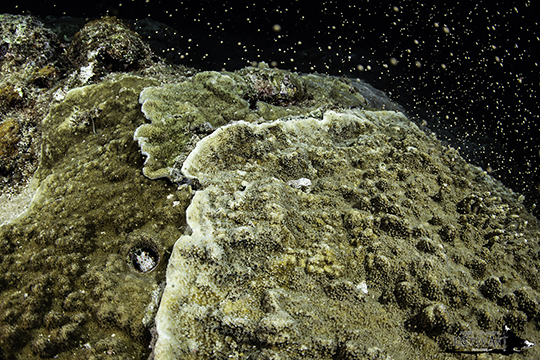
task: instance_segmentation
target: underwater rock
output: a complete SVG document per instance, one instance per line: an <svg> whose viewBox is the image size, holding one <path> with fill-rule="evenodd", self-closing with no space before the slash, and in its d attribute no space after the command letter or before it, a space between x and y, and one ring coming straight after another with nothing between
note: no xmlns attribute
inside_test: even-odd
<svg viewBox="0 0 540 360"><path fill-rule="evenodd" d="M20 15L0 14L0 157L0 198L14 198L24 189L37 167L40 147L40 131L39 124L48 111L52 100L51 89L58 81L61 75L60 70L66 63L60 38L56 33L46 27L41 20L31 15ZM0 224L5 220L6 216L0 216Z"/></svg>
<svg viewBox="0 0 540 360"><path fill-rule="evenodd" d="M91 80L95 80L111 72L122 72L133 71L151 65L153 55L149 45L143 41L139 34L133 31L124 23L115 17L105 16L99 19L88 22L80 31L76 33L67 50L67 57L78 70L78 76L81 84L86 84Z"/></svg>
<svg viewBox="0 0 540 360"><path fill-rule="evenodd" d="M0 65L3 75L9 73L9 77L13 77L10 71L6 71L12 67L25 67L29 66L35 69L44 67L57 59L62 50L58 36L51 30L43 26L43 23L35 17L30 15L22 15L0 14Z"/></svg>
<svg viewBox="0 0 540 360"><path fill-rule="evenodd" d="M286 106L297 103L308 98L308 95L305 82L298 74L287 71L276 69L271 69L262 62L258 67L248 67L240 70L236 73L241 76L244 81L245 90L243 96L250 104L253 109L257 106L257 102L262 101L266 103L282 106Z"/></svg>
<svg viewBox="0 0 540 360"><path fill-rule="evenodd" d="M468 331L496 331L504 318L527 339L535 339L539 334L534 324L538 311L539 288L534 278L537 268L531 254L537 254L539 232L535 219L524 211L516 195L483 174L482 170L466 163L454 149L443 146L435 137L426 135L398 111L347 110L325 112L322 118L302 117L255 123L237 121L218 128L197 143L184 162L181 171L186 178L200 181L201 190L197 191L185 215L191 231L176 242L167 269L167 283L156 318L157 340L154 350L155 359L248 357L302 359L332 359L339 353L345 358L365 358L376 349L377 355L396 359L431 358L448 348L445 344L465 326ZM464 213L462 204L474 194L482 194L483 210ZM513 294L515 306L510 310L498 301L501 294ZM311 180L309 193L288 184L303 178ZM493 229L501 229L499 242L486 249L484 237L492 238ZM451 243L442 235L440 229L452 225L456 235ZM444 186L445 197L433 197ZM499 287L492 279L506 277ZM331 339L327 346L321 346L321 339Z"/></svg>

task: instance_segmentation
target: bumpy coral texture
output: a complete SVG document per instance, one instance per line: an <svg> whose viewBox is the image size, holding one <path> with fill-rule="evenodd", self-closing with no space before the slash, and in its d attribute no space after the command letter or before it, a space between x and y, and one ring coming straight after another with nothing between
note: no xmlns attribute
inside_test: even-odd
<svg viewBox="0 0 540 360"><path fill-rule="evenodd" d="M138 128L134 136L139 143L142 151L147 157L143 171L146 176L152 179L166 177L176 182L182 182L183 179L179 172L184 160L199 140L212 132L215 128L234 121L243 120L252 123L302 115L319 116L324 110L336 108L349 107L376 109L398 109L397 105L393 104L384 94L377 93L363 82L315 75L302 75L278 69L272 69L264 67L250 67L233 72L218 72L212 71L202 72L184 81L159 87L146 88L141 94L140 100L144 114L151 122Z"/></svg>
<svg viewBox="0 0 540 360"><path fill-rule="evenodd" d="M116 71L133 71L151 64L153 55L149 45L143 41L141 37L120 20L113 17L105 16L105 17L89 22L75 35L67 50L67 56L76 68L80 68L80 76L85 82L91 79L95 80L108 73Z"/></svg>
<svg viewBox="0 0 540 360"><path fill-rule="evenodd" d="M138 148L132 139L133 130L144 121L137 100L141 89L156 82L131 76L122 76L117 79L73 90L67 94L65 100L54 106L43 123L43 149L40 167L33 180L41 182L35 197L26 214L12 223L0 227L1 270L0 289L0 359L72 358L91 359L108 352L121 358L144 358L148 356L150 339L149 328L153 314L147 307L158 284L164 279L165 263L161 262L152 272L142 273L131 267L128 255L131 248L152 247L163 258L180 234L189 198L167 183L149 181L141 173L142 160Z"/></svg>
<svg viewBox="0 0 540 360"><path fill-rule="evenodd" d="M189 178L197 178L201 185L186 213L192 233L177 240L167 269L167 285L156 320L159 338L155 350L156 359L245 357L302 359L433 358L445 350L455 350L453 339L462 331L499 331L505 322L526 339L535 339L539 333L534 323L539 313L539 283L536 266L538 231L512 193L463 160L455 150L443 147L434 137L427 136L401 114L392 112L353 111L345 113L327 112L322 119L307 118L258 124L238 122L221 128L199 142L183 164L182 172ZM289 185L291 180L310 179L312 185L299 188Z"/></svg>

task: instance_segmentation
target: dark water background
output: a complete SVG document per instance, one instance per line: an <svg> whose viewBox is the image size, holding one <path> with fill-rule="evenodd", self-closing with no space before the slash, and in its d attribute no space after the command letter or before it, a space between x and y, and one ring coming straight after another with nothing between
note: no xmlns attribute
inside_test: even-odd
<svg viewBox="0 0 540 360"><path fill-rule="evenodd" d="M462 155L526 197L525 204L538 218L540 206L540 111L538 107L540 48L539 1L392 1L210 1L157 1L153 0L117 1L46 1L0 5L0 13L31 13L42 17L53 16L47 20L52 25L64 16L90 19L109 14L127 21L151 43L156 52L174 62L202 69L233 70L243 67L253 61L265 61L281 68L302 72L317 72L363 79L388 93L393 99L406 107L412 119L437 133L440 139L459 149Z"/></svg>

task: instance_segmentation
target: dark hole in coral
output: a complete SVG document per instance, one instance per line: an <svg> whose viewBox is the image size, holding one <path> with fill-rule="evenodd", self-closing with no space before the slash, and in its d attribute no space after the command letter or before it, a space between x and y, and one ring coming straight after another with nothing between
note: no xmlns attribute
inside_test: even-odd
<svg viewBox="0 0 540 360"><path fill-rule="evenodd" d="M0 45L0 60L2 60L7 53L9 49L9 43L4 43Z"/></svg>
<svg viewBox="0 0 540 360"><path fill-rule="evenodd" d="M143 273L147 273L155 269L158 265L160 260L160 256L158 251L152 246L147 245L133 248L129 251L128 257L132 267L137 271Z"/></svg>

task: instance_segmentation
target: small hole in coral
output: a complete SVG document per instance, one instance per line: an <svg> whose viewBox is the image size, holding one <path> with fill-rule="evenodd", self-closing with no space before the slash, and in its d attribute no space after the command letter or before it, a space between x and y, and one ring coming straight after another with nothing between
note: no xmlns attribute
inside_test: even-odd
<svg viewBox="0 0 540 360"><path fill-rule="evenodd" d="M141 246L132 248L129 252L128 257L132 267L137 271L142 273L146 273L150 272L155 269L158 265L160 260L160 256L157 250L151 246Z"/></svg>

